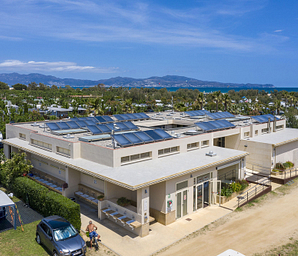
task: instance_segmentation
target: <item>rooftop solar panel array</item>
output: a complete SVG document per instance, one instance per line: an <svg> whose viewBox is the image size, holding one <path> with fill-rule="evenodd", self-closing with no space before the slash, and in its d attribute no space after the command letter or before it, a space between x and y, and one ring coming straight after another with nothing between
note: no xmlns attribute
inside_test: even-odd
<svg viewBox="0 0 298 256"><path fill-rule="evenodd" d="M136 145L153 142L170 139L174 138L166 132L161 129L157 129L155 130L151 130L134 132L130 133L116 134L115 133L114 138L118 145L122 147Z"/></svg>
<svg viewBox="0 0 298 256"><path fill-rule="evenodd" d="M100 134L108 133L112 133L113 128L113 124L109 123L105 124L100 124L96 125L96 124L91 125L87 125L86 127L93 135ZM133 124L130 122L116 122L115 124L114 131L117 132L125 131L138 130L138 127Z"/></svg>
<svg viewBox="0 0 298 256"><path fill-rule="evenodd" d="M202 129L202 130L206 132L219 130L231 128L236 126L235 125L231 123L226 120L215 120L217 121L201 122L195 123L195 125L196 125Z"/></svg>
<svg viewBox="0 0 298 256"><path fill-rule="evenodd" d="M150 118L147 114L143 113L129 113L125 114L115 114L114 117L119 121L124 121L141 120L150 119Z"/></svg>
<svg viewBox="0 0 298 256"><path fill-rule="evenodd" d="M234 115L228 112L217 112L215 113L207 113L207 116L212 119L216 119L214 120L218 119L231 118L235 117L234 116Z"/></svg>
<svg viewBox="0 0 298 256"><path fill-rule="evenodd" d="M253 119L260 123L263 123L268 122L269 118L271 120L269 121L274 121L274 116L271 114L265 114L267 115L252 116ZM277 117L276 120L279 120Z"/></svg>
<svg viewBox="0 0 298 256"><path fill-rule="evenodd" d="M187 111L184 113L190 116L190 117L197 116L203 116L210 112L206 110L195 110L193 111Z"/></svg>

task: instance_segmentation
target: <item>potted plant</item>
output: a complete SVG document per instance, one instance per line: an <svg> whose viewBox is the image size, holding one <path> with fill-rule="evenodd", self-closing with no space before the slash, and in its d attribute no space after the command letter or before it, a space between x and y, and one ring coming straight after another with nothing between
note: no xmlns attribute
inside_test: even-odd
<svg viewBox="0 0 298 256"><path fill-rule="evenodd" d="M130 204L130 200L129 200L125 197L121 197L117 200L117 204L124 207Z"/></svg>
<svg viewBox="0 0 298 256"><path fill-rule="evenodd" d="M104 195L100 195L97 197L99 201L103 201L104 199Z"/></svg>

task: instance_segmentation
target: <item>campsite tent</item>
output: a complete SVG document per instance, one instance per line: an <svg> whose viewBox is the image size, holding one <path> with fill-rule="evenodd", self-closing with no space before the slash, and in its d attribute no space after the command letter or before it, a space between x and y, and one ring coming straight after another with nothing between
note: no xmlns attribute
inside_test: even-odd
<svg viewBox="0 0 298 256"><path fill-rule="evenodd" d="M14 216L13 220L14 224L13 222L14 229L16 229L16 208L14 203L4 192L0 190L0 207L9 207L9 206L13 208L13 216Z"/></svg>

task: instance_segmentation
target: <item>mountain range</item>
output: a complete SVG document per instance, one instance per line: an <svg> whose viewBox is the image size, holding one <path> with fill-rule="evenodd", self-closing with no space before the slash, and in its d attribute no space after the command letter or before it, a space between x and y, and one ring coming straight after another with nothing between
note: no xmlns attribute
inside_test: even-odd
<svg viewBox="0 0 298 256"><path fill-rule="evenodd" d="M247 89L252 88L274 88L273 84L252 84L248 83L244 84L232 83L224 83L212 81L204 81L186 77L183 76L169 75L161 77L156 76L148 78L142 79L138 79L126 77L116 77L107 79L95 80L87 80L67 78L58 78L54 76L35 73L29 74L7 73L2 73L0 76L0 81L6 83L11 86L18 83L27 85L32 82L36 82L37 84L42 83L50 86L55 85L59 87L64 87L68 85L72 87L90 87L94 86L98 84L104 84L108 87L112 86L115 87L164 87L171 88L169 87L191 88L189 87L198 88L202 87L231 88L243 88Z"/></svg>

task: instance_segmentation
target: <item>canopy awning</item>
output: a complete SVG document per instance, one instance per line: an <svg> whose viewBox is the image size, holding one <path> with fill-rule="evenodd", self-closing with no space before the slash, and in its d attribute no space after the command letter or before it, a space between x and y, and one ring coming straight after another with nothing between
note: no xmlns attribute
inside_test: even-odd
<svg viewBox="0 0 298 256"><path fill-rule="evenodd" d="M14 229L16 229L16 209L15 204L4 192L0 190L0 207L13 207L13 215L14 215L13 220L14 224L13 222Z"/></svg>

